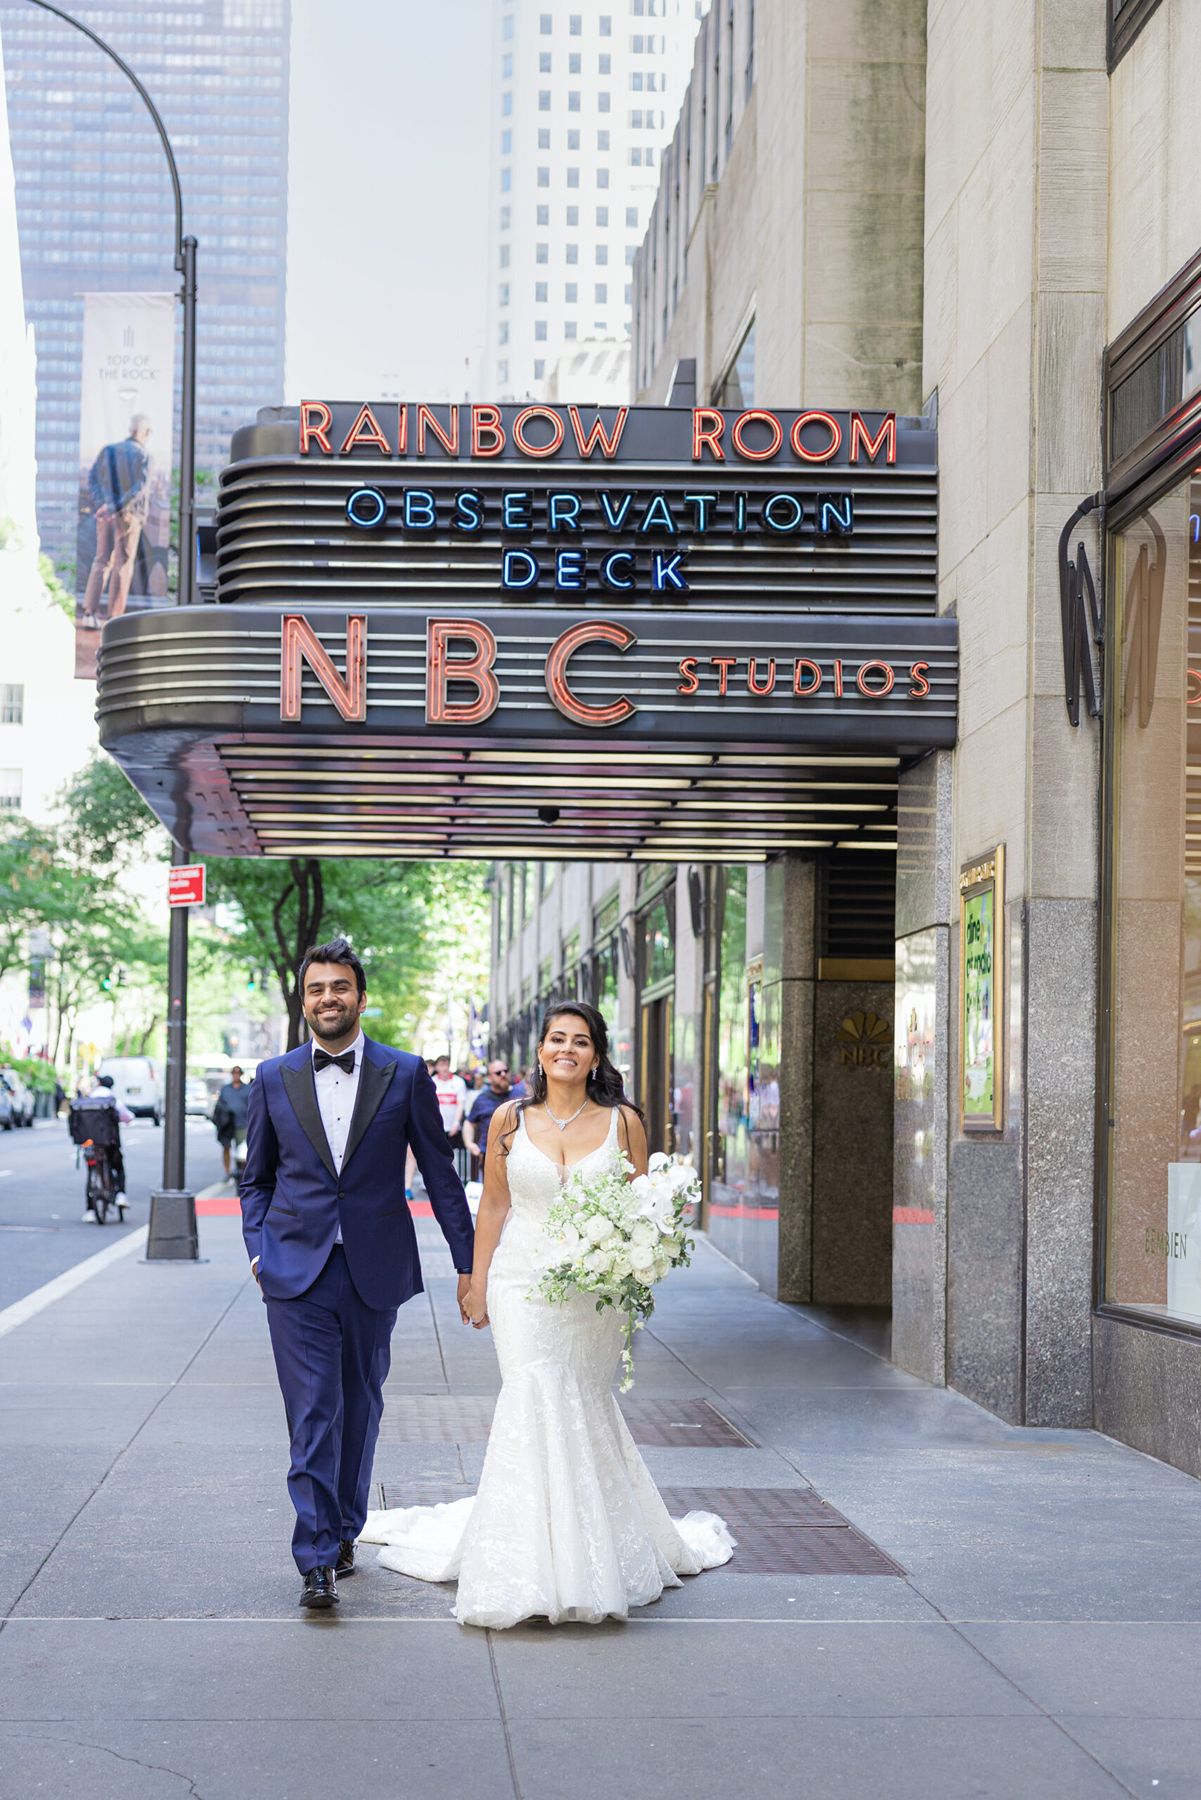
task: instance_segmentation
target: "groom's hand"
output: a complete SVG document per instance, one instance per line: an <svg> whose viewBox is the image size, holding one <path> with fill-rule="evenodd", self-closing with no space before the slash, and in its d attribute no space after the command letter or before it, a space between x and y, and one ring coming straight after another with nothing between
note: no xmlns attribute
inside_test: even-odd
<svg viewBox="0 0 1201 1800"><path fill-rule="evenodd" d="M467 1309L466 1304L471 1285L471 1276L467 1274L459 1274L457 1288L457 1301L462 1322L468 1324L472 1323L471 1316Z"/></svg>

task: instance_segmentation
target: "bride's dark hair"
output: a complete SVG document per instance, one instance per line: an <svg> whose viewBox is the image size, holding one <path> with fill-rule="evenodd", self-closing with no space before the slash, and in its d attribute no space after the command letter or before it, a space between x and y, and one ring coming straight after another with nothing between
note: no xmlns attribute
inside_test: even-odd
<svg viewBox="0 0 1201 1800"><path fill-rule="evenodd" d="M603 1107L625 1106L642 1118L642 1112L625 1094L622 1076L609 1057L609 1039L606 1023L599 1010L587 1002L573 999L549 1002L543 1015L538 1038L538 1050L544 1042L553 1020L564 1015L579 1018L588 1030L599 1066L587 1078L587 1097ZM529 1078L529 1092L517 1101L513 1124L504 1135L505 1142L512 1134L522 1113L527 1107L546 1103L548 1080L536 1053L533 1068Z"/></svg>

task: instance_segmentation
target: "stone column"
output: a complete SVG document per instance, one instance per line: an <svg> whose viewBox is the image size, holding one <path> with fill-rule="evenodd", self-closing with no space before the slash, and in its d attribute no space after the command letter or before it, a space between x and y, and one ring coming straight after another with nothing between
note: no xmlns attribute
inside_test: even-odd
<svg viewBox="0 0 1201 1800"><path fill-rule="evenodd" d="M778 1298L797 1304L813 1300L814 1123L813 1073L817 930L817 867L812 857L789 853L769 863L765 872L764 987L763 996L764 1059L779 1071L779 1189Z"/></svg>

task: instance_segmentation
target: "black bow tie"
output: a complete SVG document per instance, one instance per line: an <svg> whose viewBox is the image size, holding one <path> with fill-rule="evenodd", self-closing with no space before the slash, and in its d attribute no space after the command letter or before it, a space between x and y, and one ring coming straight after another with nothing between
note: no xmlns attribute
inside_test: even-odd
<svg viewBox="0 0 1201 1800"><path fill-rule="evenodd" d="M353 1049L339 1055L329 1053L316 1046L313 1055L314 1072L319 1072L327 1066L332 1064L336 1065L349 1075L354 1072L355 1058Z"/></svg>

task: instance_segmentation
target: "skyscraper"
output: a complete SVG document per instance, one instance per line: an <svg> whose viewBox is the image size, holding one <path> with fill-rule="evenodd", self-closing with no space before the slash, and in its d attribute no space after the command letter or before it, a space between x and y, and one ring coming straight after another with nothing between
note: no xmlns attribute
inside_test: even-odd
<svg viewBox="0 0 1201 1800"><path fill-rule="evenodd" d="M497 399L538 395L559 353L575 342L626 336L631 320L633 261L657 192L659 156L673 128L691 64L696 27L710 0L494 0L494 132L491 174L486 354L481 391Z"/></svg>
<svg viewBox="0 0 1201 1800"><path fill-rule="evenodd" d="M283 394L287 197L290 0L75 0L73 11L134 67L161 113L180 166L187 230L199 238L199 285L197 467L203 473L225 462L231 432L255 405ZM82 295L89 292L174 290L171 195L164 158L147 111L127 80L84 35L21 0L0 0L26 305L35 333L38 362L38 518L43 545L57 560L74 558L78 478Z"/></svg>

